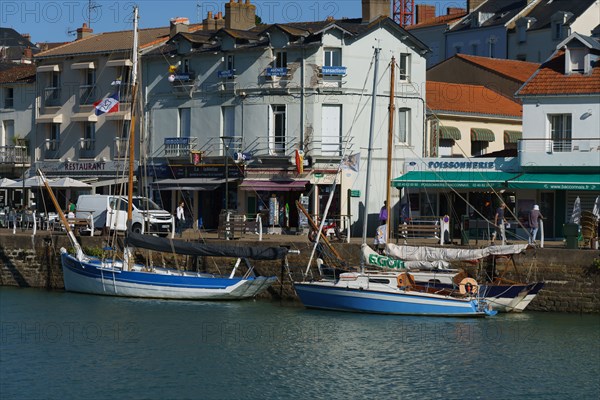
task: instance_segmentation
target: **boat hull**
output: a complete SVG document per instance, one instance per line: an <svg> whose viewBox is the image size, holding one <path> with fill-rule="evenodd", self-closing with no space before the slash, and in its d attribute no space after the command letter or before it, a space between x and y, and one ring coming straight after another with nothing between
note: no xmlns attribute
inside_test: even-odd
<svg viewBox="0 0 600 400"><path fill-rule="evenodd" d="M239 300L253 297L265 290L274 283L276 277L259 277L239 278L219 277L207 274L191 273L157 268L152 272L143 271L138 265L133 271L123 271L118 262L102 261L92 258L83 262L64 252L61 256L64 279L65 291L114 296L165 299L196 300Z"/></svg>
<svg viewBox="0 0 600 400"><path fill-rule="evenodd" d="M479 296L487 301L493 310L501 312L523 312L528 305L537 295L539 291L544 286L544 282L533 282L535 283L506 285L484 284L479 286ZM425 279L418 273L413 273L418 284L436 288L453 289L453 284L445 282L452 280L449 273L449 278L445 278L439 273L435 276L436 280Z"/></svg>
<svg viewBox="0 0 600 400"><path fill-rule="evenodd" d="M395 293L338 286L333 282L323 282L295 283L294 286L301 301L308 308L342 311L387 314L437 316L470 317L481 317L492 314L477 310L477 301L450 298L441 296L430 296L417 292L409 292L399 290Z"/></svg>

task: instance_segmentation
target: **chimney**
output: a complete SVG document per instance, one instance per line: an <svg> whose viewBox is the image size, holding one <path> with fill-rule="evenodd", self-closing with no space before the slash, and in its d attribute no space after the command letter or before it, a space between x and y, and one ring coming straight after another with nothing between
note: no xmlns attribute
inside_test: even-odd
<svg viewBox="0 0 600 400"><path fill-rule="evenodd" d="M174 37L177 34L181 32L188 32L189 30L189 19L185 17L175 17L177 18L172 18L170 21L170 38Z"/></svg>
<svg viewBox="0 0 600 400"><path fill-rule="evenodd" d="M87 23L84 22L81 28L79 28L76 30L77 36L77 40L78 40L91 36L93 32L93 29L89 28L88 29Z"/></svg>
<svg viewBox="0 0 600 400"><path fill-rule="evenodd" d="M215 18L215 29L218 30L224 28L226 24L222 12L218 12L216 17Z"/></svg>
<svg viewBox="0 0 600 400"><path fill-rule="evenodd" d="M380 16L384 16L389 17L391 14L391 0L362 0L362 24L368 23L367 24L380 17Z"/></svg>
<svg viewBox="0 0 600 400"><path fill-rule="evenodd" d="M422 4L418 4L417 6L416 4L416 22L417 24L425 22L434 18L435 18L436 9L435 5Z"/></svg>
<svg viewBox="0 0 600 400"><path fill-rule="evenodd" d="M256 6L250 3L250 0L246 0L244 4L242 0L238 0L236 4L235 0L230 0L230 2L225 4L225 27L229 29L244 30L248 30L256 26Z"/></svg>
<svg viewBox="0 0 600 400"><path fill-rule="evenodd" d="M216 24L215 20L211 11L208 11L206 19L203 20L203 31L209 31L216 30Z"/></svg>
<svg viewBox="0 0 600 400"><path fill-rule="evenodd" d="M31 41L31 35L29 33L25 33L21 35L25 40L30 41Z"/></svg>
<svg viewBox="0 0 600 400"><path fill-rule="evenodd" d="M22 59L25 60L31 60L33 57L33 53L31 48L30 47L26 47L28 48L24 49Z"/></svg>
<svg viewBox="0 0 600 400"><path fill-rule="evenodd" d="M453 7L448 7L447 10L447 15L464 14L466 13L466 9L465 8Z"/></svg>
<svg viewBox="0 0 600 400"><path fill-rule="evenodd" d="M467 0L467 9L470 14L472 12L483 3L487 0Z"/></svg>

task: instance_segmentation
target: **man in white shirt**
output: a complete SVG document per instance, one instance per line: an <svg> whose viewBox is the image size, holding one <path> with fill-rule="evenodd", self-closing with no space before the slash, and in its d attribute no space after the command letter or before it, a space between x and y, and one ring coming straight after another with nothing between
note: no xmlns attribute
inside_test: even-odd
<svg viewBox="0 0 600 400"><path fill-rule="evenodd" d="M177 208L176 213L177 222L176 231L177 235L181 237L182 235L183 226L185 223L184 200L183 202L182 200Z"/></svg>

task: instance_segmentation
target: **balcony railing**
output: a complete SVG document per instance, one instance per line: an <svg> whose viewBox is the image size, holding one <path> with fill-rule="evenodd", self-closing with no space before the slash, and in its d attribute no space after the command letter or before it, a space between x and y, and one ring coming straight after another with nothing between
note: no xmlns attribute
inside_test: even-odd
<svg viewBox="0 0 600 400"><path fill-rule="evenodd" d="M29 162L28 148L24 146L0 146L0 164L25 164Z"/></svg>
<svg viewBox="0 0 600 400"><path fill-rule="evenodd" d="M79 89L79 104L83 105L87 105L91 104L100 99L97 99L96 90L96 86L94 85L81 85Z"/></svg>
<svg viewBox="0 0 600 400"><path fill-rule="evenodd" d="M12 109L14 106L14 99L11 97L6 97L4 100L4 108L8 109Z"/></svg>
<svg viewBox="0 0 600 400"><path fill-rule="evenodd" d="M267 137L261 137L256 139L245 147L244 152L248 152L259 156L262 155L286 157L291 157L296 149L298 149L298 137L283 137L279 138Z"/></svg>
<svg viewBox="0 0 600 400"><path fill-rule="evenodd" d="M196 150L197 137L175 137L173 138L164 138L164 156L170 158L189 157L191 151Z"/></svg>
<svg viewBox="0 0 600 400"><path fill-rule="evenodd" d="M121 83L121 85L119 85L119 99L120 103L130 103L132 98L132 90L133 88L131 84L127 83ZM119 109L122 109L121 105Z"/></svg>
<svg viewBox="0 0 600 400"><path fill-rule="evenodd" d="M84 159L95 158L96 154L95 147L95 140L93 139L80 139L79 155L79 159L80 158Z"/></svg>
<svg viewBox="0 0 600 400"><path fill-rule="evenodd" d="M59 106L61 105L61 88L59 87L51 87L44 89L44 106L50 107Z"/></svg>
<svg viewBox="0 0 600 400"><path fill-rule="evenodd" d="M549 139L520 139L518 147L520 153L545 153L549 154L556 153L579 153L600 152L600 139L596 138L573 138L571 139L561 139L557 140Z"/></svg>
<svg viewBox="0 0 600 400"><path fill-rule="evenodd" d="M347 67L343 66L320 66L319 69L319 83L325 88L340 88L346 83L343 79L347 73Z"/></svg>
<svg viewBox="0 0 600 400"><path fill-rule="evenodd" d="M60 144L59 140L47 139L46 139L44 145L45 143L45 151L44 153L45 159L56 159L60 158L59 149L59 144Z"/></svg>

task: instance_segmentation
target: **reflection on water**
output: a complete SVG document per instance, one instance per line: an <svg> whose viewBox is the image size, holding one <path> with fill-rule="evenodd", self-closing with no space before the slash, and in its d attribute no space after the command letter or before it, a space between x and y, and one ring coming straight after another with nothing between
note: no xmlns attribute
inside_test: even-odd
<svg viewBox="0 0 600 400"><path fill-rule="evenodd" d="M600 370L599 341L600 328L597 316L531 313L502 315L486 319L428 318L369 315L308 310L297 305L265 302L184 302L126 299L34 290L0 289L0 392L3 398L191 398L407 398L534 398L539 399L598 398L600 391L598 380Z"/></svg>

